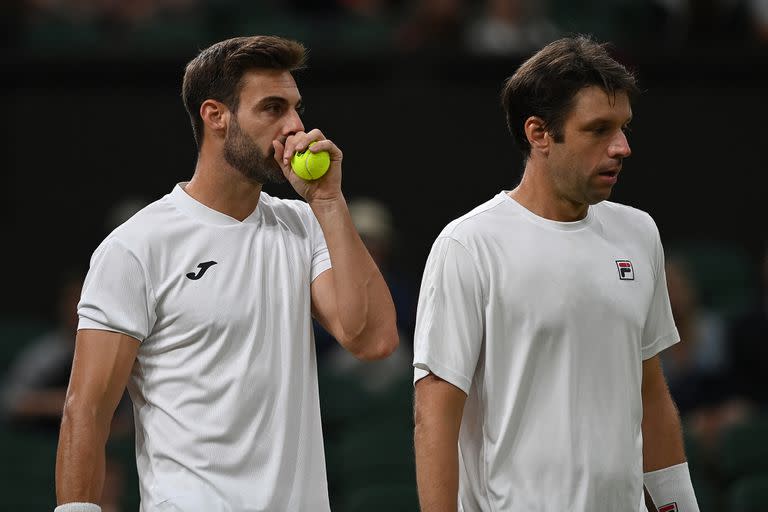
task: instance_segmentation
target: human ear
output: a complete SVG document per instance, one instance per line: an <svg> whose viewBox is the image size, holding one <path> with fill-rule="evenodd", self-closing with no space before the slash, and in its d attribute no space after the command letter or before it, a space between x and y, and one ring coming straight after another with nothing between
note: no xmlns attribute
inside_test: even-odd
<svg viewBox="0 0 768 512"><path fill-rule="evenodd" d="M546 129L543 119L537 116L531 116L525 121L524 128L525 134L532 151L536 151L548 154L551 139Z"/></svg>
<svg viewBox="0 0 768 512"><path fill-rule="evenodd" d="M225 133L228 125L230 113L229 109L222 103L216 100L208 99L201 104L200 111L200 115L206 128L214 133L220 134L222 137Z"/></svg>

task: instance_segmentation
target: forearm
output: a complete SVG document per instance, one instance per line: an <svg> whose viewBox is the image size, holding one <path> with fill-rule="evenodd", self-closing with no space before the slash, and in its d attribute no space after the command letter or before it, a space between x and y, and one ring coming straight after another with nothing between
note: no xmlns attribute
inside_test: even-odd
<svg viewBox="0 0 768 512"><path fill-rule="evenodd" d="M422 512L449 512L457 510L459 479L458 440L465 397L462 392L436 377L430 375L420 380L416 385L414 442L415 446L416 470L419 499Z"/></svg>
<svg viewBox="0 0 768 512"><path fill-rule="evenodd" d="M342 343L354 352L364 347L360 346L382 338L382 331L395 330L395 309L388 287L379 270L356 231L343 196L333 199L318 200L310 204L323 231L334 269L334 282L339 322L343 336ZM384 337L393 334L387 332Z"/></svg>
<svg viewBox="0 0 768 512"><path fill-rule="evenodd" d="M668 391L665 389L651 397L645 397L643 403L643 419L642 423L643 443L643 469L645 473L668 467L685 462L685 457L680 418L677 410Z"/></svg>
<svg viewBox="0 0 768 512"><path fill-rule="evenodd" d="M695 512L699 511L687 464L685 458L680 420L678 412L670 394L661 367L659 355L643 362L643 380L642 387L643 421L642 419L644 484L655 505L660 509L667 510L671 507L682 512Z"/></svg>
<svg viewBox="0 0 768 512"><path fill-rule="evenodd" d="M69 411L65 408L61 426L56 462L56 487L57 503L62 504L72 502L83 502L96 503L100 501L104 481L105 467L105 446L109 431L109 423L101 420L94 414Z"/></svg>
<svg viewBox="0 0 768 512"><path fill-rule="evenodd" d="M458 449L456 439L446 431L447 429L438 425L422 425L417 424L414 435L418 494L422 512L449 512L457 510L458 492Z"/></svg>

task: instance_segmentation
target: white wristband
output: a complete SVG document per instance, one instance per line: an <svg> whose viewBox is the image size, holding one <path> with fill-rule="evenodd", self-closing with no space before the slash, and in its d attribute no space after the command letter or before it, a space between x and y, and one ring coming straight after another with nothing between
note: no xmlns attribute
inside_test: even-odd
<svg viewBox="0 0 768 512"><path fill-rule="evenodd" d="M659 512L699 512L699 510L691 480L687 462L644 474L644 484Z"/></svg>
<svg viewBox="0 0 768 512"><path fill-rule="evenodd" d="M76 502L72 502L57 506L54 510L54 512L101 512L102 508L98 505L92 503Z"/></svg>

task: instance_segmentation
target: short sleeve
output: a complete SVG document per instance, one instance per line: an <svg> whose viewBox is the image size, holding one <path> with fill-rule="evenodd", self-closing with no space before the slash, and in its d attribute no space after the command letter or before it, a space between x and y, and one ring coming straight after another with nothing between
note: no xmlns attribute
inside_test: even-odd
<svg viewBox="0 0 768 512"><path fill-rule="evenodd" d="M144 268L138 258L117 239L108 239L97 249L92 257L89 271L86 277L81 298L78 307L79 322L78 329L99 329L123 333L142 341L150 334L156 320L152 288Z"/></svg>
<svg viewBox="0 0 768 512"><path fill-rule="evenodd" d="M644 327L642 339L642 356L643 360L649 359L680 340L678 332L673 319L667 286L663 250L658 231L654 226L654 259L655 275L654 292Z"/></svg>
<svg viewBox="0 0 768 512"><path fill-rule="evenodd" d="M468 394L481 348L484 329L484 297L482 284L475 261L465 247L452 238L440 237L433 246L423 276L418 305L414 344L414 382L431 373L456 386Z"/></svg>
<svg viewBox="0 0 768 512"><path fill-rule="evenodd" d="M312 249L311 274L311 282L315 280L320 274L332 267L331 261L325 238L320 225L310 207L306 204L306 214L308 218L309 228L311 236Z"/></svg>

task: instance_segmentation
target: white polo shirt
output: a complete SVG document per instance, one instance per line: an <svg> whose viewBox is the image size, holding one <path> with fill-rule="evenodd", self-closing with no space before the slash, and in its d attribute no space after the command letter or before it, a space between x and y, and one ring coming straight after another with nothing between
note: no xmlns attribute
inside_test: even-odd
<svg viewBox="0 0 768 512"><path fill-rule="evenodd" d="M109 235L94 253L79 307L80 329L101 329L125 333L141 342L128 387L134 405L137 460L143 511L226 512L249 511L329 511L311 312L310 282L332 266L322 232L309 206L305 202L274 198L262 192L256 210L242 222L209 208L191 198L179 184L170 194L145 208Z"/></svg>
<svg viewBox="0 0 768 512"><path fill-rule="evenodd" d="M503 192L447 226L435 242L423 275L415 337L415 381L431 372L467 393L459 440L460 479L459 506L465 512L540 512L646 511L643 503L641 378L643 361L679 340L672 317L664 275L663 252L656 225L645 212L606 201L590 207L583 221L557 222L538 217Z"/></svg>

